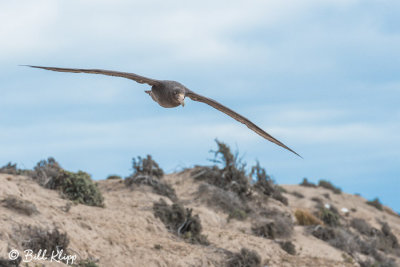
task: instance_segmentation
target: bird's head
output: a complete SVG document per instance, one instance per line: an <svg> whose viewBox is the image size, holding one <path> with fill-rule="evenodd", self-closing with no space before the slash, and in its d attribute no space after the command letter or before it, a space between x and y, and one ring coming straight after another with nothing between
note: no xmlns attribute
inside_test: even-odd
<svg viewBox="0 0 400 267"><path fill-rule="evenodd" d="M174 95L173 96L175 101L184 107L185 103L184 104L185 94L185 90L182 88L175 88L173 92Z"/></svg>

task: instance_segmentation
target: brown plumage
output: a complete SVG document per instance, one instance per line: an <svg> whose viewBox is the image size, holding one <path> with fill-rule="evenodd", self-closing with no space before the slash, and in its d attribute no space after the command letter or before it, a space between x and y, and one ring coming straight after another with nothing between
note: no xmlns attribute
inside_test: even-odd
<svg viewBox="0 0 400 267"><path fill-rule="evenodd" d="M162 80L158 80L145 77L132 73L121 72L98 69L84 69L62 68L53 67L31 66L29 64L29 67L61 72L84 73L100 74L131 79L139 83L145 83L152 86L151 90L145 92L151 96L153 100L163 107L168 108L176 107L180 105L184 106L184 98L188 97L192 100L205 103L222 112L242 123L255 132L264 138L286 149L301 157L300 155L267 133L248 119L234 111L212 99L198 94L190 90L183 85L175 81Z"/></svg>

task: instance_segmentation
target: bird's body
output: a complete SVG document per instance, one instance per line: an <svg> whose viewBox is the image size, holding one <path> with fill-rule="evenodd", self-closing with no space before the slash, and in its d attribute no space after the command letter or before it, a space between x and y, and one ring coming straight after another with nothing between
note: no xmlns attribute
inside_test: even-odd
<svg viewBox="0 0 400 267"><path fill-rule="evenodd" d="M290 151L299 156L297 153L267 133L248 119L225 106L210 98L208 98L193 92L179 82L167 80L158 80L149 78L132 73L121 72L97 69L82 69L60 68L54 67L30 66L30 67L62 72L85 73L99 74L127 78L135 81L139 83L146 83L151 85L151 90L145 91L156 102L161 106L165 108L173 108L180 105L184 106L184 100L186 96L195 101L203 102L224 113L247 126L247 127L266 139Z"/></svg>
<svg viewBox="0 0 400 267"><path fill-rule="evenodd" d="M151 96L153 100L159 104L161 106L165 108L173 108L183 104L182 103L182 102L174 96L178 93L181 93L183 98L187 89L186 87L179 83L175 81L164 80L157 84L152 86L151 91L145 91Z"/></svg>

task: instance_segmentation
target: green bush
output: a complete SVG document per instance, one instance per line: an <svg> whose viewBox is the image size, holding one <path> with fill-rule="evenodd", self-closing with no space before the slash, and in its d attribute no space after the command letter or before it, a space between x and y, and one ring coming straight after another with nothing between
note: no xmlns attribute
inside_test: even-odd
<svg viewBox="0 0 400 267"><path fill-rule="evenodd" d="M52 188L59 190L69 199L75 202L91 206L95 206L104 207L104 200L102 195L96 184L92 180L89 174L82 171L75 173L63 170L52 181Z"/></svg>
<svg viewBox="0 0 400 267"><path fill-rule="evenodd" d="M330 226L335 227L340 225L340 217L338 213L334 211L336 210L334 209L329 209L324 207L319 210L318 216L326 225Z"/></svg>

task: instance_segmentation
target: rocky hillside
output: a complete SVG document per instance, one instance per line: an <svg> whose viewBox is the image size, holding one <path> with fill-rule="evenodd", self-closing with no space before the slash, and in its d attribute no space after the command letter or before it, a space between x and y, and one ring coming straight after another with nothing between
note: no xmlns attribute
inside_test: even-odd
<svg viewBox="0 0 400 267"><path fill-rule="evenodd" d="M84 172L74 173L64 171L54 159L40 162L32 171L18 170L13 164L3 167L0 172L0 266L225 266L400 266L400 217L389 208L380 205L378 201L368 203L360 196L343 193L328 182L322 180L318 186L305 181L300 185L276 185L259 165L255 166L248 173L224 145L219 143L219 155L222 163L218 166L200 166L177 173L165 174L150 157L134 159L134 174L124 179L116 176L94 183ZM11 255L15 260L8 260ZM33 250L30 255L27 249Z"/></svg>

